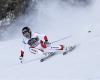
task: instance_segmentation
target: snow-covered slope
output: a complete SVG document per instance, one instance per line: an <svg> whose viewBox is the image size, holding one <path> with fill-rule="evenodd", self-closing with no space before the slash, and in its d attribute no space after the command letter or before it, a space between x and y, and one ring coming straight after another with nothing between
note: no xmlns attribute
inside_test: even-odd
<svg viewBox="0 0 100 80"><path fill-rule="evenodd" d="M19 61L18 56L19 58L20 46L21 38L17 37L14 39L0 42L0 80L99 80L100 78L100 62L99 64L100 58L100 27L99 29L100 23L99 24L100 19L100 15L99 17L100 12L99 10L100 6L99 5L100 1L99 0L95 0L93 4L90 6L86 8L77 8L79 7L74 8L64 5L58 5L61 4L57 2L45 3L46 2L41 3L37 6L38 10L35 22L32 22L32 20L33 16L26 18L29 20L25 21L31 26L37 26L35 27L30 27L34 30L32 31L37 31L41 33L46 33L50 39L50 41L58 40L60 38L71 35L73 36L71 37L66 40L59 42L59 44L73 45L74 44L79 44L81 45L75 49L71 54L65 56L61 55L54 56L54 57L42 63L39 62L39 56L38 58L36 57L40 55L26 54L25 61L27 61L23 64L20 64ZM91 30L91 31L89 34L88 31ZM18 36L22 35L20 34L18 34Z"/></svg>

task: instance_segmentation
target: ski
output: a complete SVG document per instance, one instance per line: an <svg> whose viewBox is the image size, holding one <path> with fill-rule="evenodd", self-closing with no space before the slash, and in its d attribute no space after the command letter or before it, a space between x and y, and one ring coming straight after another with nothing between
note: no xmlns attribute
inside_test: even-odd
<svg viewBox="0 0 100 80"><path fill-rule="evenodd" d="M48 59L55 55L55 52L50 52L49 55L41 59L40 58L40 62L43 62Z"/></svg>
<svg viewBox="0 0 100 80"><path fill-rule="evenodd" d="M75 46L71 46L67 48L66 49L63 53L63 55L69 54L68 53L73 51L77 46L78 45L73 45ZM41 59L40 58L40 62L43 62L48 59L57 54L55 53L57 52L50 52L48 53L49 55Z"/></svg>
<svg viewBox="0 0 100 80"><path fill-rule="evenodd" d="M68 53L73 51L77 46L75 45L67 48L66 49L63 53L63 55L69 54Z"/></svg>

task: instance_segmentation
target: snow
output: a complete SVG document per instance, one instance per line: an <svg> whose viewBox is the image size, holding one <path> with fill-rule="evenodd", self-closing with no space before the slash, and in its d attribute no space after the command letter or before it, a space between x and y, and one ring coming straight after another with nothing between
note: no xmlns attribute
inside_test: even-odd
<svg viewBox="0 0 100 80"><path fill-rule="evenodd" d="M60 55L55 56L48 60L44 62L43 63L39 62L41 55L37 55L31 54L30 53L25 55L25 59L24 57L25 63L21 65L18 58L20 53L20 48L21 36L20 38L21 33L20 33L14 38L10 40L2 41L0 43L0 80L100 80L100 61L99 63L100 57L100 31L100 27L99 29L100 23L99 24L100 19L100 15L99 17L100 12L99 7L100 9L100 4L99 6L100 1L99 0L95 0L94 2L95 3L90 6L86 8L74 8L69 6L61 5L59 6L60 3L55 1L55 2L47 3L43 2L38 5L37 8L38 9L35 22L31 22L34 17L33 15L30 15L25 22L26 24L26 22L31 26L37 26L35 27L31 27L33 30L41 33L46 33L50 39L50 41L54 41L64 37L67 36L72 35L72 37L71 37L66 40L60 42L57 44L65 44L69 46L69 45L80 44L75 50L68 55L62 56L64 55L58 54ZM91 31L89 34L88 31L91 30ZM27 21L30 20L29 22Z"/></svg>

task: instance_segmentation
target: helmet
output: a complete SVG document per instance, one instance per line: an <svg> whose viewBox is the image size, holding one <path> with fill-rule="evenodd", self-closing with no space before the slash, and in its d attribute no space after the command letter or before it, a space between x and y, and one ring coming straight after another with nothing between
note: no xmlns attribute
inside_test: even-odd
<svg viewBox="0 0 100 80"><path fill-rule="evenodd" d="M29 27L24 27L23 29L22 27L22 32L23 36L27 38L31 38L31 31Z"/></svg>
<svg viewBox="0 0 100 80"><path fill-rule="evenodd" d="M26 27L22 28L22 33L25 34L27 32L31 32L30 28L29 27Z"/></svg>

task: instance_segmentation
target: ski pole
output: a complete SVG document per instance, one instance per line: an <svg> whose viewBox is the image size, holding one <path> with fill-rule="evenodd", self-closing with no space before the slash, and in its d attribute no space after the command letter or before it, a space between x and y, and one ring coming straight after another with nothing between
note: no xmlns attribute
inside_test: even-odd
<svg viewBox="0 0 100 80"><path fill-rule="evenodd" d="M60 41L71 37L71 35L69 36L67 36L61 39L51 42L51 44L55 43Z"/></svg>

